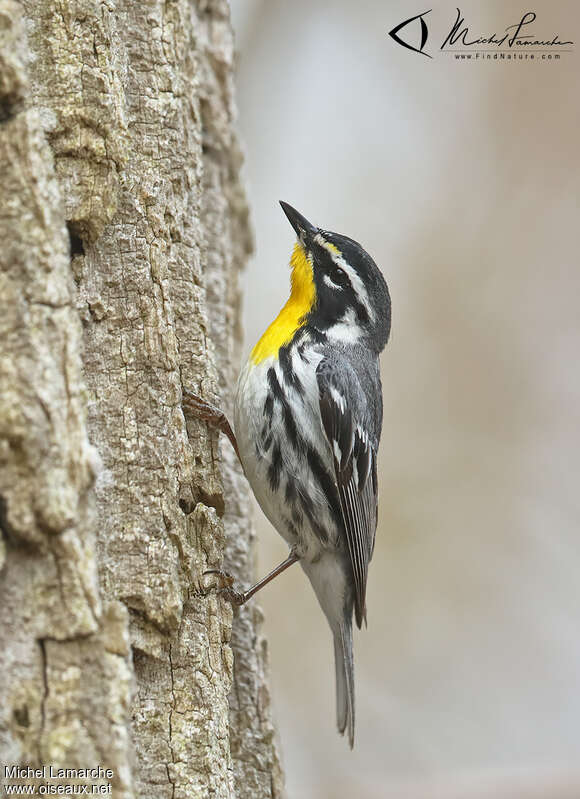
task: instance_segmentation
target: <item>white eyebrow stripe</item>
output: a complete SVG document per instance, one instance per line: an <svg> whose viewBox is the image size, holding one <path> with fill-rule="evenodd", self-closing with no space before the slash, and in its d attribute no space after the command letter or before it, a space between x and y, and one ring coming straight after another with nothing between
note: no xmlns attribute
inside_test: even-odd
<svg viewBox="0 0 580 799"><path fill-rule="evenodd" d="M356 271L346 262L341 253L334 250L338 249L331 243L326 241L321 233L317 233L313 240L318 244L325 249L326 249L334 263L342 269L346 273L359 300L366 310L371 321L375 321L375 316L365 285Z"/></svg>

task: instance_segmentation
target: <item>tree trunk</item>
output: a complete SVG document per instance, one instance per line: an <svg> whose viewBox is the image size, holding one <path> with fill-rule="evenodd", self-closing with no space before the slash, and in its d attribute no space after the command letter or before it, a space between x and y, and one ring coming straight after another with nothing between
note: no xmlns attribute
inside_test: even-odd
<svg viewBox="0 0 580 799"><path fill-rule="evenodd" d="M202 579L205 568L224 566L246 584L253 576L248 492L234 457L224 446L221 462L217 437L201 422L185 422L181 408L182 386L229 406L240 337L238 275L251 248L246 202L239 180L240 155L233 129L233 46L227 1L179 0L0 0L0 762L9 765L112 769L112 795L119 798L281 797L282 778L270 715L265 644L259 633L259 612L253 605L235 613Z"/></svg>

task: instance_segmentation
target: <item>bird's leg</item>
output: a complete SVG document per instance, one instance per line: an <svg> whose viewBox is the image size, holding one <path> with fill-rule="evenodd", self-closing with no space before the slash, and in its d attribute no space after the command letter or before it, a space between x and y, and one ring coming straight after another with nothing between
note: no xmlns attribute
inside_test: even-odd
<svg viewBox="0 0 580 799"><path fill-rule="evenodd" d="M183 389L182 396L182 406L184 415L202 420L215 429L225 434L231 443L238 458L241 461L236 438L232 428L225 414L218 408L190 391Z"/></svg>
<svg viewBox="0 0 580 799"><path fill-rule="evenodd" d="M267 584L299 560L299 556L291 551L288 557L276 567L266 576L244 592L238 592L232 589L231 585L233 581L230 575L229 576L217 569L208 570L203 574L217 574L224 578L227 584L224 588L220 589L220 594L234 605L240 606L244 604Z"/></svg>

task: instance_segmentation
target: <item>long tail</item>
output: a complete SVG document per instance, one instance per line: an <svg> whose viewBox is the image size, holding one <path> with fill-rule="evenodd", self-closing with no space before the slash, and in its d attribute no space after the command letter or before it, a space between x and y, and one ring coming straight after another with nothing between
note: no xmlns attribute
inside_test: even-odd
<svg viewBox="0 0 580 799"><path fill-rule="evenodd" d="M348 739L351 750L354 744L355 710L353 645L352 638L352 622L350 618L342 622L339 629L334 635L335 667L336 677L337 724L339 732L343 734L348 728Z"/></svg>

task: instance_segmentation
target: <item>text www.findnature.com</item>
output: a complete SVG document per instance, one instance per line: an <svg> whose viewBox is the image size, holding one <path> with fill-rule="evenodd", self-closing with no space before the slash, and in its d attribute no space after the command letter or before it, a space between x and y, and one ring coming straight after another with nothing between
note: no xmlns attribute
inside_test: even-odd
<svg viewBox="0 0 580 799"><path fill-rule="evenodd" d="M523 54L511 53L454 53L455 60L492 61L527 61L538 60L547 61L560 60L561 56L558 54L545 53L541 54L521 53Z"/></svg>

